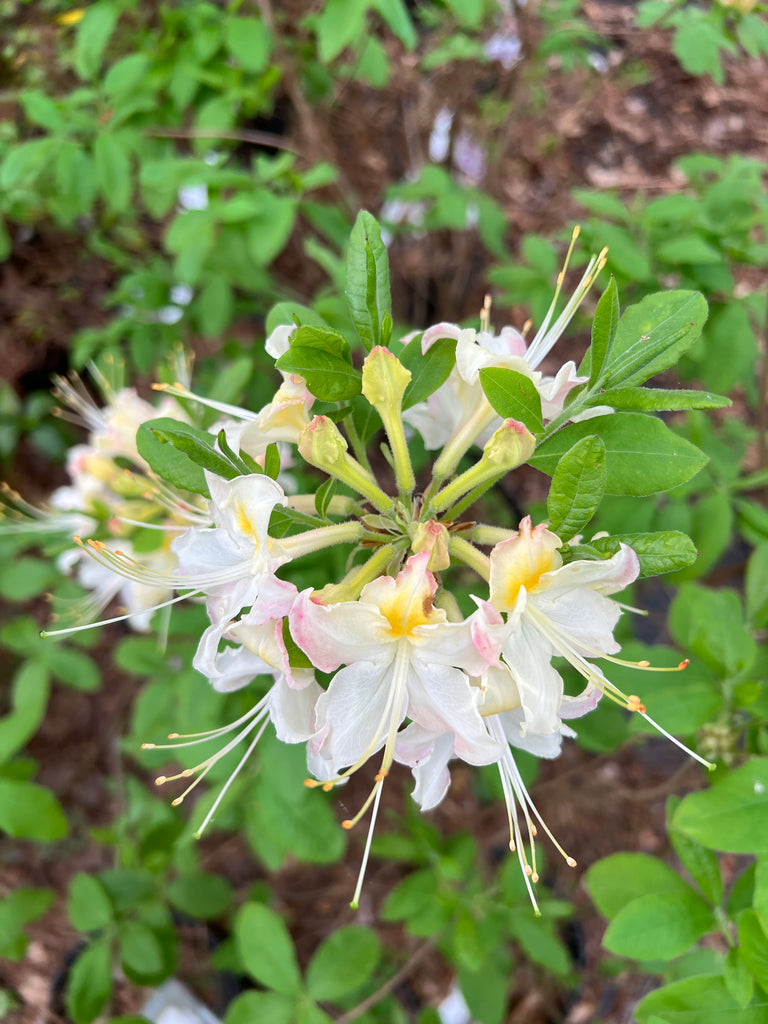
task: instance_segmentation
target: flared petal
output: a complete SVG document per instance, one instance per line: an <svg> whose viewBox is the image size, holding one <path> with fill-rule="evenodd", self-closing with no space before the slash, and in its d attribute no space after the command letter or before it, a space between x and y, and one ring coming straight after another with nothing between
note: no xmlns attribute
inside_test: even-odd
<svg viewBox="0 0 768 1024"><path fill-rule="evenodd" d="M314 679L308 679L306 685L299 689L288 686L282 677L277 680L270 693L270 714L278 739L287 743L299 743L308 741L315 731L315 710L318 699L324 692Z"/></svg>
<svg viewBox="0 0 768 1024"><path fill-rule="evenodd" d="M519 691L524 717L521 728L525 736L529 732L546 735L559 731L560 725L559 711L563 695L563 680L550 662L553 651L550 643L543 634L529 624L527 618L522 616L518 630L511 634L504 647L504 657Z"/></svg>
<svg viewBox="0 0 768 1024"><path fill-rule="evenodd" d="M320 754L332 764L333 772L337 773L374 754L384 745L390 728L399 726L406 714L407 694L404 687L398 693L393 683L394 665L392 661L384 665L360 662L342 669L335 675L326 691L319 697L316 707L316 724L318 731L328 727Z"/></svg>
<svg viewBox="0 0 768 1024"><path fill-rule="evenodd" d="M313 590L309 589L298 595L290 611L289 620L292 637L319 670L329 672L344 664L352 664L360 661L379 662L391 660L394 654L393 641L389 623L376 606L359 601L324 605L312 599Z"/></svg>
<svg viewBox="0 0 768 1024"><path fill-rule="evenodd" d="M399 734L395 752L395 760L411 767L415 785L412 796L423 811L431 810L442 801L450 785L450 773L448 769L448 762L454 754L453 748L454 738L452 732L439 735L428 732L415 723L411 723Z"/></svg>

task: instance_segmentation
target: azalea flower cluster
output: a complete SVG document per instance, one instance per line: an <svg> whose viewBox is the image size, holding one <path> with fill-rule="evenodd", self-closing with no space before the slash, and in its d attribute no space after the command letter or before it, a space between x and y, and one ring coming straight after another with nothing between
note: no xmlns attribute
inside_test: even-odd
<svg viewBox="0 0 768 1024"><path fill-rule="evenodd" d="M258 412L207 400L180 383L159 386L180 430L169 440L198 459L204 484L197 495L182 492L148 472L117 470L119 455L139 466L134 428L159 412L126 391L99 412L78 401L91 427L90 441L69 461L73 484L54 495L53 506L90 518L117 530L150 526L163 541L148 557L123 540L77 542L93 573L113 580L131 622L145 629L150 611L186 597L204 602L209 622L198 643L193 665L220 691L240 689L262 675L273 679L269 692L231 726L192 737L170 735L172 750L223 739L222 747L176 776L158 778L157 783L193 778L179 804L219 759L243 744L245 751L200 828L202 832L270 721L280 741L307 744L308 785L331 789L374 760L370 794L344 828L352 828L370 810L370 824L353 906L359 898L383 787L395 761L412 768L415 798L424 811L440 803L450 784L450 761L497 766L505 796L510 836L535 908L536 834L544 830L569 864L576 864L551 835L524 785L514 757L515 748L553 759L572 730L567 723L593 710L603 697L647 718L641 698L618 690L593 659L615 660L620 647L612 634L624 607L612 597L638 578L639 558L626 544L605 560L579 558L548 526L525 517L514 530L461 517L486 490L532 457L537 439L522 422L497 415L480 384L481 369L503 367L523 375L538 392L544 422L567 418L566 395L585 380L570 361L549 377L538 369L565 328L605 260L594 257L564 311L555 318L557 294L544 324L529 344L513 327L494 334L485 308L479 331L441 322L422 334L422 355L440 338L455 342L455 363L439 387L404 410L404 397L414 376L390 346L372 345L361 367L361 398L382 423L384 456L373 464L351 417L315 411L315 398L302 374L287 371L271 402ZM341 544L350 551L345 576L299 590L293 578L293 566L310 557L316 572L324 571L318 553ZM205 406L217 412L208 448L183 433L188 418ZM267 341L266 351L279 362L301 328L279 325ZM568 696L554 658L564 658L584 680L581 692ZM415 434L437 455L428 470L414 470L410 444ZM302 480L320 469L327 482L307 494L279 470L292 464ZM461 607L452 584L471 582L472 607Z"/></svg>

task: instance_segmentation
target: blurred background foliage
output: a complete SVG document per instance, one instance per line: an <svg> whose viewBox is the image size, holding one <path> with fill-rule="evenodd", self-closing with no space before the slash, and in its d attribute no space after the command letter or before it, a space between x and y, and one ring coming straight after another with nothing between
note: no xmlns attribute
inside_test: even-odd
<svg viewBox="0 0 768 1024"><path fill-rule="evenodd" d="M761 1023L768 998L768 659L762 643L768 624L768 363L765 352L768 199L765 186L767 5L752 0L611 2L567 0L158 0L97 0L81 7L56 0L0 0L0 306L0 459L9 484L38 499L63 479L65 451L81 436L68 422L51 418L50 375L95 364L114 383L171 379L180 349L192 354L198 391L258 409L275 386L263 347L268 309L280 299L311 306L344 331L343 250L358 208L369 207L386 228L399 333L443 320L473 323L490 287L495 325L543 317L573 222L582 224L574 265L605 244L624 305L662 287L699 288L711 306L703 336L662 384L688 382L732 397L728 410L670 414L678 431L709 455L707 468L660 500L608 498L593 527L619 533L678 528L692 535L700 557L689 570L636 586L630 600L650 613L622 623L627 656L692 664L681 676L646 677L641 691L655 718L720 764L713 781L616 707L600 707L560 763L545 766L535 796L581 868L569 874L553 859L542 872L541 919L533 918L516 863L506 855L497 781L489 770L475 780L457 767L449 800L425 820L407 800L408 779L390 788L362 910L356 918L345 904L360 842L338 829L336 802L303 788L302 751L264 740L258 761L238 778L210 836L196 844L192 833L213 799L204 793L188 814L171 807L150 785L161 756L139 750L142 740L217 726L241 714L244 695L217 695L189 665L192 640L205 623L200 608L173 612L165 645L119 628L80 634L67 645L38 639L47 593L71 600L78 588L55 572L49 549L28 551L18 535L0 536L3 645L8 668L0 724L0 955L6 959L0 1008L10 1019L139 1020L144 990L177 975L230 1024L254 1021L435 1022L445 996L457 989L479 1024L571 1022ZM501 520L547 515L542 477L534 471L488 498ZM578 359L587 344L589 309L563 357ZM616 683L633 693L640 686L617 666ZM521 757L528 782L540 766Z"/></svg>

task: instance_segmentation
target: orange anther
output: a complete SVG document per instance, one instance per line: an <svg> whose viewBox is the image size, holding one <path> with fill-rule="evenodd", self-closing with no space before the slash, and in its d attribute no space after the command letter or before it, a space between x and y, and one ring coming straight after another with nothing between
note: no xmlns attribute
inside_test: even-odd
<svg viewBox="0 0 768 1024"><path fill-rule="evenodd" d="M342 821L341 827L347 830L351 829L355 823L350 819Z"/></svg>
<svg viewBox="0 0 768 1024"><path fill-rule="evenodd" d="M678 670L683 670L689 666L690 664L690 659L686 658L680 662L678 666Z"/></svg>

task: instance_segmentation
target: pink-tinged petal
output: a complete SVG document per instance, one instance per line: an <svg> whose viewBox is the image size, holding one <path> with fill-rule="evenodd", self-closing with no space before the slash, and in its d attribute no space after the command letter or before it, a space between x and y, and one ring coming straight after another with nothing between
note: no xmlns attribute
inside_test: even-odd
<svg viewBox="0 0 768 1024"><path fill-rule="evenodd" d="M613 630L623 610L617 602L585 587L569 591L557 591L554 595L548 591L529 596L527 616L533 616L540 622L544 619L549 628L553 646L559 654L565 654L566 649L572 650L585 657L598 657L605 654L615 654L621 647L613 638Z"/></svg>
<svg viewBox="0 0 768 1024"><path fill-rule="evenodd" d="M312 599L313 590L309 589L298 595L289 614L290 631L295 642L308 656L316 668L329 673L343 664L353 664L359 661L379 662L392 659L394 652L394 642L388 621L383 617L376 606L360 602L345 602L329 605L324 605Z"/></svg>
<svg viewBox="0 0 768 1024"><path fill-rule="evenodd" d="M560 368L555 377L543 377L537 386L542 403L542 416L545 421L553 420L562 412L565 399L570 391L575 387L588 381L588 377L578 376L575 365L571 360Z"/></svg>
<svg viewBox="0 0 768 1024"><path fill-rule="evenodd" d="M459 668L471 676L480 675L487 668L488 660L477 648L473 635L473 616L464 622L448 622L416 627L410 637L415 657L423 661L427 661L437 665L445 665Z"/></svg>
<svg viewBox="0 0 768 1024"><path fill-rule="evenodd" d="M422 353L425 354L434 343L442 338L457 340L462 330L458 325L445 322L441 322L424 331L422 338Z"/></svg>
<svg viewBox="0 0 768 1024"><path fill-rule="evenodd" d="M446 732L455 732L454 748L457 755L470 764L490 764L499 757L499 745L490 738L478 710L479 690L471 686L466 675L458 669L434 665L412 658L408 680L408 716L425 730L439 734Z"/></svg>
<svg viewBox="0 0 768 1024"><path fill-rule="evenodd" d="M498 660L504 643L509 632L509 628L498 611L487 601L471 596L479 609L469 618L472 640L480 656L487 665L494 665Z"/></svg>
<svg viewBox="0 0 768 1024"><path fill-rule="evenodd" d="M308 741L315 732L315 710L317 701L324 691L314 680L308 681L304 687L297 689L290 687L280 678L270 692L270 716L275 728L278 739L287 743L299 743Z"/></svg>
<svg viewBox="0 0 768 1024"><path fill-rule="evenodd" d="M572 719L581 717L596 708L604 692L593 683L589 682L583 691L578 696L572 696L564 695L560 710L560 718L565 719ZM594 674L604 679L603 674L598 668L593 667Z"/></svg>
<svg viewBox="0 0 768 1024"><path fill-rule="evenodd" d="M543 576L562 567L562 557L557 550L561 545L561 539L541 524L533 528L530 517L526 516L521 522L517 535L496 545L490 553L490 580L489 585L491 601L496 608L503 611L512 611L523 587L530 594L538 587Z"/></svg>
<svg viewBox="0 0 768 1024"><path fill-rule="evenodd" d="M395 706L391 704L394 666L391 662L383 665L361 662L338 671L326 691L318 699L316 707L316 725L319 730L329 725L327 736L322 746L322 753L332 764L335 774L375 754L384 744L390 728L400 726L406 714L406 693L403 691Z"/></svg>
<svg viewBox="0 0 768 1024"><path fill-rule="evenodd" d="M622 544L619 551L607 560L576 560L553 571L541 580L542 588L551 593L572 590L579 588L587 588L599 594L610 595L623 589L636 579L640 569L638 557L634 551L626 545Z"/></svg>

